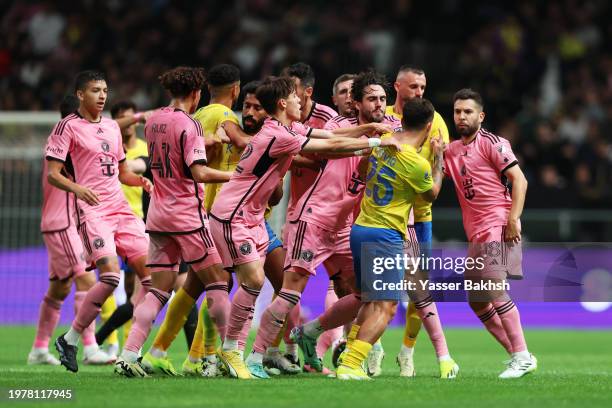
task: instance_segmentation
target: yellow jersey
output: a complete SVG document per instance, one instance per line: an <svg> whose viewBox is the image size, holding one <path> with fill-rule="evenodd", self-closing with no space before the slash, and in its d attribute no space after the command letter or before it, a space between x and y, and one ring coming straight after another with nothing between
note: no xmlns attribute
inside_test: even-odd
<svg viewBox="0 0 612 408"><path fill-rule="evenodd" d="M144 218L143 205L142 196L143 198L143 188L139 187L129 186L121 184L122 189L130 207L134 214L141 218ZM127 160L134 160L138 158L144 158L148 157L147 143L141 139L137 137L135 147L126 150L125 154Z"/></svg>
<svg viewBox="0 0 612 408"><path fill-rule="evenodd" d="M440 134L445 144L449 144L449 132L444 120L438 112L435 112L430 133L417 152L429 162L431 167L433 165L434 157L430 142L432 137L436 137ZM432 212L431 210L432 204L418 197L414 204L414 222L427 222L432 220ZM401 120L402 118L402 113L397 113L393 110L393 106L387 106L385 114L393 116Z"/></svg>
<svg viewBox="0 0 612 408"><path fill-rule="evenodd" d="M198 120L202 126L205 138L216 138L215 134L221 124L227 121L231 121L239 125L239 120L235 113L225 105L214 103L202 108L195 112L194 119ZM229 171L234 171L239 161L242 150L237 149L233 144L217 144L214 149L208 155L214 158L208 162L207 166L218 170ZM205 187L205 207L207 211L210 211L217 193L222 188L222 183L207 183Z"/></svg>
<svg viewBox="0 0 612 408"><path fill-rule="evenodd" d="M416 149L412 145L403 144L401 153L390 148L375 148L370 156L366 181L365 193L361 202L361 211L355 223L362 226L397 230L405 240L410 211L418 194L430 190L433 186L431 167L428 161L418 154ZM383 138L390 137L386 134Z"/></svg>

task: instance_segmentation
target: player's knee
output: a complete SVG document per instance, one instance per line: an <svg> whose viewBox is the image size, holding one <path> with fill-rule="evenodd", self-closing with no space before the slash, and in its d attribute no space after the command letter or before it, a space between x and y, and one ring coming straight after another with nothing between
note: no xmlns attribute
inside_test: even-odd
<svg viewBox="0 0 612 408"><path fill-rule="evenodd" d="M69 294L71 289L72 279L68 278L63 280L56 280L50 281L49 289L46 294L53 299L59 301L63 301Z"/></svg>
<svg viewBox="0 0 612 408"><path fill-rule="evenodd" d="M339 299L350 294L353 293L354 283L354 278L342 278L334 281L334 290Z"/></svg>

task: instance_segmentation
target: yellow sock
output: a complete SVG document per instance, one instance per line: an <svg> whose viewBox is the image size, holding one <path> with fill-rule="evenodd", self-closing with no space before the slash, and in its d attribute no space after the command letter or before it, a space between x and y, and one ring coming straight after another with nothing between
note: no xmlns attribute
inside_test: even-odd
<svg viewBox="0 0 612 408"><path fill-rule="evenodd" d="M198 320L196 329L190 350L189 351L189 356L192 361L200 359L204 356L205 349L204 338L204 310L207 309L207 302L205 298L200 307L198 315Z"/></svg>
<svg viewBox="0 0 612 408"><path fill-rule="evenodd" d="M216 354L217 346L217 339L219 338L219 334L215 324L212 320L208 311L207 302L202 311L204 328L204 349L206 357L207 356Z"/></svg>
<svg viewBox="0 0 612 408"><path fill-rule="evenodd" d="M360 328L360 326L356 324L353 324L347 336L347 343L346 347L349 349L356 338Z"/></svg>
<svg viewBox="0 0 612 408"><path fill-rule="evenodd" d="M347 355L343 357L342 361L342 365L352 368L356 369L360 368L362 363L368 355L372 347L370 343L360 340L354 339Z"/></svg>
<svg viewBox="0 0 612 408"><path fill-rule="evenodd" d="M165 318L154 340L153 347L159 350L166 351L172 343L185 323L191 309L195 303L195 300L181 287L176 293L168 307Z"/></svg>
<svg viewBox="0 0 612 408"><path fill-rule="evenodd" d="M130 319L122 326L123 330L123 345L125 345L127 341L128 336L132 325L133 319Z"/></svg>
<svg viewBox="0 0 612 408"><path fill-rule="evenodd" d="M111 294L102 305L101 310L100 316L102 324L106 322L117 308L115 296ZM117 330L114 330L107 338L105 342L107 344L118 344L119 340L118 339L118 335Z"/></svg>
<svg viewBox="0 0 612 408"><path fill-rule="evenodd" d="M406 321L403 340L403 344L407 347L412 348L415 346L418 334L421 328L422 323L418 315L417 310L413 302L409 302L408 307L406 313Z"/></svg>

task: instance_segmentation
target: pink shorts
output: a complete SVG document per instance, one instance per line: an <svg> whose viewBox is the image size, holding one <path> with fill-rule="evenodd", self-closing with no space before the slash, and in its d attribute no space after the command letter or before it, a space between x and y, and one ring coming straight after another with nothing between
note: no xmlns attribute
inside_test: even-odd
<svg viewBox="0 0 612 408"><path fill-rule="evenodd" d="M86 220L79 227L79 231L87 256L87 262L95 262L104 257L115 256L119 255L127 262L134 260L147 255L149 241L148 236L145 231L145 225L143 221L134 214L120 213Z"/></svg>
<svg viewBox="0 0 612 408"><path fill-rule="evenodd" d="M211 217L209 220L211 233L214 239L214 242L222 261L224 268L230 268L239 265L257 261L265 257L269 239L264 220L258 225L250 227L238 220L233 220L231 223L226 221L221 221Z"/></svg>
<svg viewBox="0 0 612 408"><path fill-rule="evenodd" d="M48 255L48 268L50 280L64 280L73 277L78 277L86 273L86 269L85 256L82 243L75 226L71 226L65 230L56 232L43 233L43 239L47 249Z"/></svg>
<svg viewBox="0 0 612 408"><path fill-rule="evenodd" d="M330 277L345 276L349 277L354 275L352 254L350 248L350 227L337 232L333 232L322 228L317 225L299 220L295 223L286 223L286 249L285 270L291 267L298 267L304 269L311 275L315 275L317 266L324 263Z"/></svg>
<svg viewBox="0 0 612 408"><path fill-rule="evenodd" d="M522 266L522 247L520 242L517 244L508 243L504 241L504 233L507 226L495 226L474 235L469 243L468 256L474 259L481 257L484 268L473 268L466 270L465 274L466 278L491 279L503 280L508 279L523 279Z"/></svg>
<svg viewBox="0 0 612 408"><path fill-rule="evenodd" d="M196 272L215 264L221 264L221 259L212 239L209 229L206 226L197 231L187 234L169 234L149 233L150 237L147 266L150 268L151 272L171 270L177 272L179 271L179 263L181 260L190 265Z"/></svg>

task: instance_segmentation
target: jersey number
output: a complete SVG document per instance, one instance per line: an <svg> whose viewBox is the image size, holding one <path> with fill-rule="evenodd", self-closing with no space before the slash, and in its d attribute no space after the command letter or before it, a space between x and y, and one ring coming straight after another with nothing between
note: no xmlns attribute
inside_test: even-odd
<svg viewBox="0 0 612 408"><path fill-rule="evenodd" d="M152 171L157 170L160 178L173 178L172 169L170 163L170 146L167 142L162 142L161 145L162 154L156 156L156 144L154 141L150 144L149 155L151 158L150 166Z"/></svg>
<svg viewBox="0 0 612 408"><path fill-rule="evenodd" d="M370 161L371 167L366 180L366 184L376 173L376 182L373 187L373 189L366 189L366 195L371 196L374 202L379 206L385 206L389 204L393 198L394 190L391 181L382 176L386 176L392 179L396 179L396 173L390 168L385 165L383 165L377 173L377 160L374 156L370 156ZM383 190L385 194L381 194Z"/></svg>

